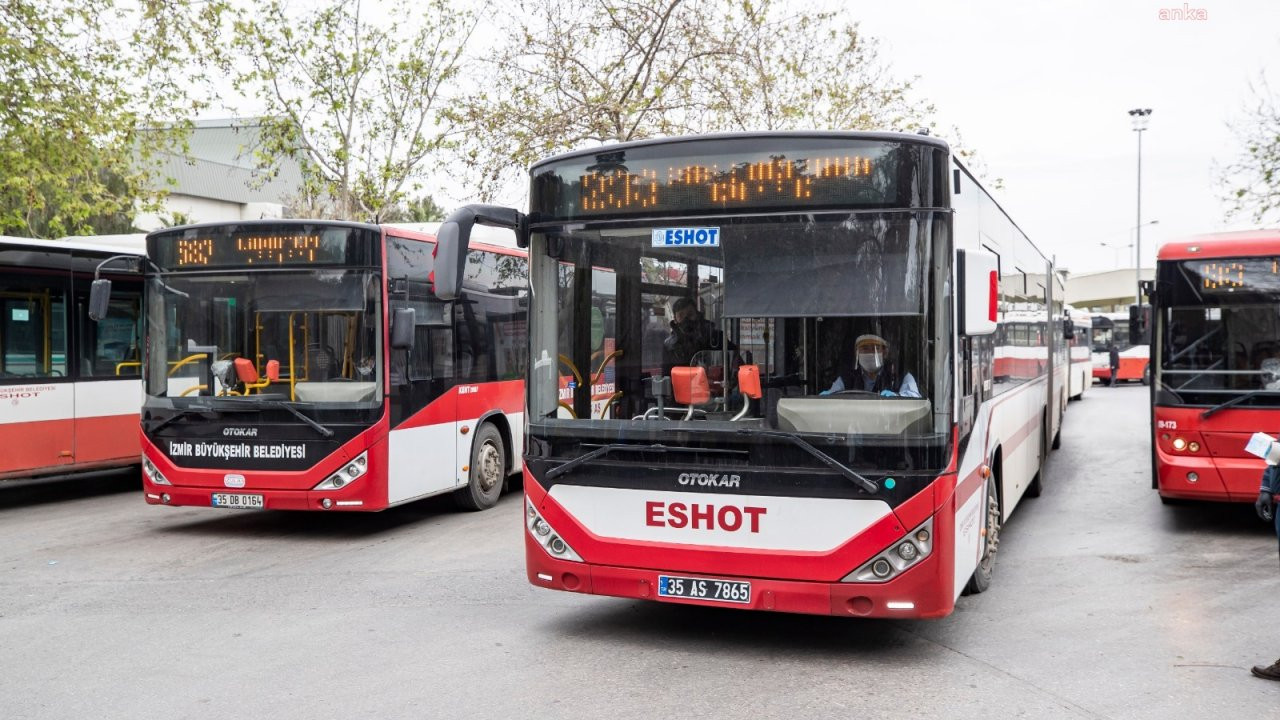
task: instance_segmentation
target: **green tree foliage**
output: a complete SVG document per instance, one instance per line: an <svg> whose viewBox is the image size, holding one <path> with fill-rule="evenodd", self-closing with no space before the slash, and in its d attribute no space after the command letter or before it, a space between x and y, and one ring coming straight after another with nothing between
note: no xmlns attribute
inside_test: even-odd
<svg viewBox="0 0 1280 720"><path fill-rule="evenodd" d="M296 158L303 165L305 186L301 192L310 210L339 218L381 221L418 188L436 154L449 143L450 127L442 123L438 111L462 67L463 50L475 21L470 13L451 8L445 0L428 0L423 4L396 3L383 7L359 0L330 0L317 9L293 14L282 0L268 0L237 19L235 47L248 65L235 78L236 87L266 103L269 110L258 155L267 168L284 155Z"/></svg>
<svg viewBox="0 0 1280 720"><path fill-rule="evenodd" d="M879 57L877 45L841 13L806 11L801 5L762 0L522 0L508 30L512 38L489 62L484 83L458 111L457 119L470 129L462 160L478 173L481 195L488 199L505 190L527 165L540 157L589 144L680 134L733 130L832 129L882 129L927 124L933 108L911 99L911 82L894 78Z"/></svg>
<svg viewBox="0 0 1280 720"><path fill-rule="evenodd" d="M1244 216L1259 224L1280 218L1280 98L1270 88L1264 77L1253 86L1253 95L1244 118L1234 129L1242 144L1241 152L1233 162L1224 169L1221 180L1228 193L1229 217Z"/></svg>
<svg viewBox="0 0 1280 720"><path fill-rule="evenodd" d="M43 237L118 231L129 226L136 210L156 207L161 184L155 176L154 153L181 144L188 117L203 105L197 95L207 68L219 62L216 41L225 4L220 0L0 0L0 187L0 233ZM138 127L165 123L168 131L139 133Z"/></svg>
<svg viewBox="0 0 1280 720"><path fill-rule="evenodd" d="M437 204L431 196L425 195L396 206L390 208L380 220L384 222L401 223L418 223L439 222L444 220L446 216L444 208Z"/></svg>

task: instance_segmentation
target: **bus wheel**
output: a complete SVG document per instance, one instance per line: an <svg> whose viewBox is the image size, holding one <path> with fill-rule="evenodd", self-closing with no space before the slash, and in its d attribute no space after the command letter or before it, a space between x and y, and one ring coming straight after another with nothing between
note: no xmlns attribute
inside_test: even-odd
<svg viewBox="0 0 1280 720"><path fill-rule="evenodd" d="M480 426L473 440L468 483L454 492L454 498L459 507L468 510L483 510L494 506L497 502L504 486L506 471L506 452L501 435L492 424L485 423Z"/></svg>
<svg viewBox="0 0 1280 720"><path fill-rule="evenodd" d="M1053 438L1051 446L1051 450L1057 450L1061 448L1061 420L1059 426Z"/></svg>
<svg viewBox="0 0 1280 720"><path fill-rule="evenodd" d="M1149 364L1144 366L1143 373L1141 379L1142 386L1149 385L1151 380L1150 372L1150 368Z"/></svg>
<svg viewBox="0 0 1280 720"><path fill-rule="evenodd" d="M999 543L999 534L1001 526L1000 506L996 486L997 475L993 473L987 481L987 507L982 530L983 551L978 565L963 591L965 595L983 593L990 586Z"/></svg>

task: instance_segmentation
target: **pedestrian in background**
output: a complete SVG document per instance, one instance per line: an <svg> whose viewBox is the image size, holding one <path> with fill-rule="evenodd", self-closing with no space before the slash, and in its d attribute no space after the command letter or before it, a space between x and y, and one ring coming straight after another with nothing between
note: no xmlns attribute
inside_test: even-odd
<svg viewBox="0 0 1280 720"><path fill-rule="evenodd" d="M1120 363L1118 346L1112 343L1109 348L1110 380L1110 385L1113 386L1116 384L1118 371Z"/></svg>
<svg viewBox="0 0 1280 720"><path fill-rule="evenodd" d="M1277 516L1274 497L1280 489L1280 467L1268 465L1263 473L1259 494L1254 507L1261 519L1274 523L1278 539L1280 539L1280 516ZM1251 671L1254 676L1261 678L1280 681L1280 660L1268 666L1254 666Z"/></svg>

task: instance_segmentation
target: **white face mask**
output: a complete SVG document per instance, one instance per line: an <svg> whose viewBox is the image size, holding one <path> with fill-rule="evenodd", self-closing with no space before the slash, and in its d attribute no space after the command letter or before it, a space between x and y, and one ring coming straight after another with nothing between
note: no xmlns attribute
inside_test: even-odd
<svg viewBox="0 0 1280 720"><path fill-rule="evenodd" d="M881 353L877 350L873 350L869 352L858 352L857 357L859 365L864 372L869 373L876 373L882 368L883 364Z"/></svg>

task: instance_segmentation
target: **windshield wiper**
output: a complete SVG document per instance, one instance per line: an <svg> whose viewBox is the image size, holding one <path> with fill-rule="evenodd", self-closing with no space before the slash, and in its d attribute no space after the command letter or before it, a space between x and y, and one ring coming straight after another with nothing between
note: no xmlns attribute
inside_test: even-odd
<svg viewBox="0 0 1280 720"><path fill-rule="evenodd" d="M602 445L584 454L567 461L547 472L543 478L548 481L568 473L580 466L615 451L624 452L689 452L715 454L748 454L747 451L670 446L659 443L640 445L615 443Z"/></svg>
<svg viewBox="0 0 1280 720"><path fill-rule="evenodd" d="M1237 396L1220 404L1206 410L1201 413L1201 418L1207 418L1220 411L1243 402L1249 398L1266 395L1280 396L1280 391L1258 389L1260 390L1253 390Z"/></svg>
<svg viewBox="0 0 1280 720"><path fill-rule="evenodd" d="M282 401L271 401L274 407L278 407L287 411L314 429L327 439L334 437L334 432L330 429L316 421L290 405Z"/></svg>
<svg viewBox="0 0 1280 720"><path fill-rule="evenodd" d="M153 433L157 433L179 419L193 415L197 415L212 411L212 408L202 407L193 407L191 408L176 408L173 414L151 427L148 432Z"/></svg>
<svg viewBox="0 0 1280 720"><path fill-rule="evenodd" d="M876 483L846 466L800 437L787 432L747 428L743 428L737 432L766 437L784 439L801 448L861 487L868 494L878 493L879 487Z"/></svg>

